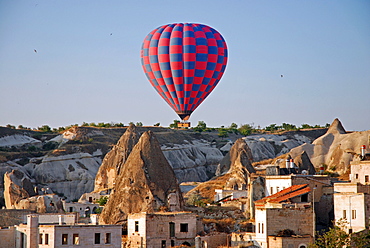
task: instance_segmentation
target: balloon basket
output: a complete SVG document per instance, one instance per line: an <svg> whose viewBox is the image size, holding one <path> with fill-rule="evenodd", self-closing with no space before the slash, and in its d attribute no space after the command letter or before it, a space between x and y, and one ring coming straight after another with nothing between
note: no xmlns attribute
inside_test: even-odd
<svg viewBox="0 0 370 248"><path fill-rule="evenodd" d="M190 122L181 122L177 123L178 128L189 128L191 124Z"/></svg>

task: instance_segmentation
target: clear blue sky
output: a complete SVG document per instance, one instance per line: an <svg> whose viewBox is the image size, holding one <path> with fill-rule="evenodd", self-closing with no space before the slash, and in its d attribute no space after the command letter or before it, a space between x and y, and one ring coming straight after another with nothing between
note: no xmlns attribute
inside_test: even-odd
<svg viewBox="0 0 370 248"><path fill-rule="evenodd" d="M370 1L329 0L325 1L250 1L246 0L212 1L188 0L184 1L60 0L0 0L0 126L8 124L35 127L46 125L56 127L85 122L141 122L145 125L152 125L158 122L165 127L179 118L151 86L141 69L140 52L142 41L149 32L160 25L176 22L193 22L206 24L218 30L227 41L229 52L229 61L224 75L217 87L192 115L190 120L194 126L201 120L211 127L228 126L233 122L239 125L247 123L264 127L272 124L291 123L299 126L303 123L324 125L339 117L347 130L370 130Z"/></svg>

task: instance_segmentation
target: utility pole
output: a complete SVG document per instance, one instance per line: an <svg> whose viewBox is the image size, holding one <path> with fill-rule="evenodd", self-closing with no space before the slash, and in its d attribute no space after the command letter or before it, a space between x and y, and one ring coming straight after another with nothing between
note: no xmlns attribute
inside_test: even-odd
<svg viewBox="0 0 370 248"><path fill-rule="evenodd" d="M313 220L312 226L313 230L312 228L313 235L312 238L313 236L313 244L315 241L315 233L316 225L315 204L315 193L316 187L313 187L312 191L313 195L312 200L312 207L313 211L312 215L313 215L312 219L313 217L312 221Z"/></svg>

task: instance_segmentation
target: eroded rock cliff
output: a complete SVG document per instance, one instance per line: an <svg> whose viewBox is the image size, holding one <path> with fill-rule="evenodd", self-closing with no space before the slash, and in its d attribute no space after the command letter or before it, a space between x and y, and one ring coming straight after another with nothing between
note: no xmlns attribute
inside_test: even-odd
<svg viewBox="0 0 370 248"><path fill-rule="evenodd" d="M330 170L342 174L349 170L349 166L351 161L359 159L360 150L362 145L368 145L369 143L370 131L354 132L347 133L339 119L335 119L326 133L312 142L312 144L306 143L291 150L290 153L292 157L296 160L297 157L304 152L306 152L315 168L318 168L323 165Z"/></svg>
<svg viewBox="0 0 370 248"><path fill-rule="evenodd" d="M101 215L101 222L108 224L116 224L123 223L126 219L128 213L153 212L164 208L178 210L182 208L182 195L176 178L172 168L163 154L156 138L152 132L148 131L143 133L138 142L133 149L118 176L116 182L114 189ZM170 205L168 197L173 198Z"/></svg>
<svg viewBox="0 0 370 248"><path fill-rule="evenodd" d="M100 191L109 188L113 188L116 178L122 168L133 148L139 140L140 135L135 126L132 124L121 137L117 143L117 144L113 146L112 150L106 154L102 163L95 178L95 182L94 191Z"/></svg>

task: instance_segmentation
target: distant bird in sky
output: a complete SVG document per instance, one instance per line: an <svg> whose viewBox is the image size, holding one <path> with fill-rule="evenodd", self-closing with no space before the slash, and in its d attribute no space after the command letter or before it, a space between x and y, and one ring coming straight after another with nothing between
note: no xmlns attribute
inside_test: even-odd
<svg viewBox="0 0 370 248"><path fill-rule="evenodd" d="M112 35L112 33L109 34Z"/></svg>
<svg viewBox="0 0 370 248"><path fill-rule="evenodd" d="M37 53L37 51L38 50L34 49L34 52Z"/></svg>
<svg viewBox="0 0 370 248"><path fill-rule="evenodd" d="M283 75L280 76L283 77Z"/></svg>

